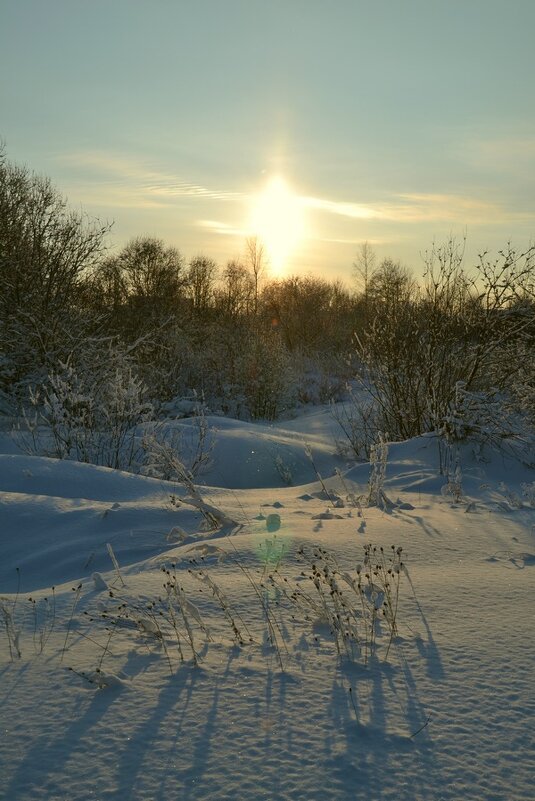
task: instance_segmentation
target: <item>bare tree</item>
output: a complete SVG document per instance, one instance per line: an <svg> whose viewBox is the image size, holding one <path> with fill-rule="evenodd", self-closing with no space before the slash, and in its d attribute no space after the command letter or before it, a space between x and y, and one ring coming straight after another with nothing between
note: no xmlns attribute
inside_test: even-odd
<svg viewBox="0 0 535 801"><path fill-rule="evenodd" d="M10 393L19 383L71 350L72 344L88 335L90 315L80 310L79 303L86 275L102 258L105 248L105 237L111 225L91 220L81 213L70 210L66 201L46 178L40 177L24 167L11 164L0 147L0 382Z"/></svg>
<svg viewBox="0 0 535 801"><path fill-rule="evenodd" d="M49 179L35 175L26 168L11 164L3 157L0 161L0 279L2 287L0 313L4 319L23 309L44 317L59 309L64 309L72 303L84 273L101 260L104 249L104 237L112 226L89 220L85 215L68 209L67 202L52 185Z"/></svg>
<svg viewBox="0 0 535 801"><path fill-rule="evenodd" d="M234 320L240 316L250 314L251 308L254 304L254 282L251 275L245 266L238 261L231 259L223 270L221 299L224 312Z"/></svg>
<svg viewBox="0 0 535 801"><path fill-rule="evenodd" d="M208 308L212 299L217 275L217 265L215 261L201 255L193 258L189 264L186 279L186 286L187 292L192 302L193 310L197 315L202 315Z"/></svg>
<svg viewBox="0 0 535 801"><path fill-rule="evenodd" d="M173 315L177 310L178 304L185 281L184 260L179 251L173 247L167 247L162 240L151 237L138 237L129 241L118 254L107 259L99 265L95 272L95 281L113 294L108 300L117 304L119 295L124 292L123 301L134 315L136 328L139 328L139 314L147 315L151 318Z"/></svg>
<svg viewBox="0 0 535 801"><path fill-rule="evenodd" d="M368 318L369 298L369 286L377 268L377 256L370 243L366 241L361 244L355 260L353 263L353 276L362 289L362 293L366 315Z"/></svg>
<svg viewBox="0 0 535 801"><path fill-rule="evenodd" d="M350 346L354 306L351 297L345 288L338 282L330 282L310 276L292 276L281 281L269 283L264 289L262 296L262 304L267 315L277 326L289 350L301 349L306 352L336 350ZM346 341L344 342L344 333L341 328L345 328Z"/></svg>
<svg viewBox="0 0 535 801"><path fill-rule="evenodd" d="M440 431L456 417L460 394L492 393L497 387L504 396L510 393L512 383L518 383L520 394L528 384L522 377L527 374L526 354L533 351L535 324L534 310L529 298L535 275L535 247L520 253L509 246L491 260L484 253L475 269L469 274L463 267L464 246L451 239L442 246L434 246L425 256L426 269L424 286L419 288L408 270L389 260L381 263L370 284L370 299L374 317L359 339L358 353L363 367L363 385L372 396L381 429L394 439L404 439L429 431ZM523 353L523 359L514 356Z"/></svg>
<svg viewBox="0 0 535 801"><path fill-rule="evenodd" d="M409 269L397 261L387 258L374 270L367 287L368 303L371 308L379 303L388 310L394 313L398 307L412 300L417 290L417 284Z"/></svg>
<svg viewBox="0 0 535 801"><path fill-rule="evenodd" d="M246 239L245 248L245 263L251 272L253 277L254 285L254 314L257 315L258 310L259 288L261 279L267 267L267 257L263 243L256 237L250 237Z"/></svg>

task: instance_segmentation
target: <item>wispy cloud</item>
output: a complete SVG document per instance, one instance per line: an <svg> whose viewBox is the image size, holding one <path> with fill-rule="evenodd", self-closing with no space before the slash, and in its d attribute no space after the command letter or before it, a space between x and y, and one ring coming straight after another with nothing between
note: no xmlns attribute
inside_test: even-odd
<svg viewBox="0 0 535 801"><path fill-rule="evenodd" d="M399 202L391 204L385 204L381 214L382 218L402 222L416 222L431 221L466 224L477 224L502 219L506 216L507 212L502 205L468 196L462 195L431 193L408 193L399 196Z"/></svg>
<svg viewBox="0 0 535 801"><path fill-rule="evenodd" d="M71 185L86 203L102 206L145 209L154 208L168 208L181 197L205 201L228 202L237 201L245 204L253 198L244 192L231 191L220 187L206 186L185 176L155 169L141 161L102 151L80 151L57 157L73 171ZM385 195L382 200L343 200L313 196L301 196L299 201L305 210L355 221L386 222L413 224L429 222L466 225L473 225L533 220L535 215L530 211L514 209L505 203L496 202L474 194L420 193ZM499 153L507 154L512 146L512 141L503 139L480 143L481 158L493 158ZM200 219L197 224L217 234L243 236L244 232L230 225L211 219ZM516 153L526 159L535 158L535 139L514 140Z"/></svg>
<svg viewBox="0 0 535 801"><path fill-rule="evenodd" d="M301 201L304 207L318 210L337 215L354 219L368 219L381 216L379 212L371 206L359 204L353 202L337 201L312 197L302 197Z"/></svg>
<svg viewBox="0 0 535 801"><path fill-rule="evenodd" d="M431 193L405 193L381 202L375 202L367 204L310 197L303 197L302 202L305 207L327 213L352 219L373 220L388 222L410 223L431 222L429 221L462 224L480 224L498 221L507 221L533 218L531 214L509 209L501 204L468 195Z"/></svg>
<svg viewBox="0 0 535 801"><path fill-rule="evenodd" d="M318 237L317 240L325 243L358 246L366 242L371 246L386 245L390 243L391 239L376 238L378 237L373 238L365 236L367 237L340 238L332 237ZM398 236L396 241L400 240Z"/></svg>
<svg viewBox="0 0 535 801"><path fill-rule="evenodd" d="M148 192L159 196L166 197L192 196L218 200L224 200L232 198L240 197L239 193L224 191L219 191L182 181L174 183L170 179L168 183L151 184L146 187Z"/></svg>
<svg viewBox="0 0 535 801"><path fill-rule="evenodd" d="M214 220L198 220L196 225L209 230L213 233L221 235L243 237L247 235L247 230L237 228L223 222Z"/></svg>
<svg viewBox="0 0 535 801"><path fill-rule="evenodd" d="M461 195L421 194L411 194L405 196L407 204L405 211L400 214L400 219L405 214L408 221L439 221L466 224L479 225L493 223L499 224L531 221L535 220L535 214L531 211L521 210L507 203L495 202L479 198Z"/></svg>
<svg viewBox="0 0 535 801"><path fill-rule="evenodd" d="M92 171L91 186L97 178L100 189L98 192L83 190L93 201L108 205L145 208L166 205L179 197L194 197L217 201L239 198L240 193L206 187L186 180L177 175L149 168L133 160L112 154L96 151L83 151L60 156L58 160L85 173Z"/></svg>

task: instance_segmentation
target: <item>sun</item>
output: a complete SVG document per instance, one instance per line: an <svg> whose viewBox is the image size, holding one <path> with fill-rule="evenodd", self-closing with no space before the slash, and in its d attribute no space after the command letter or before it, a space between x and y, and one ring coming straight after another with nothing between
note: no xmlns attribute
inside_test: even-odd
<svg viewBox="0 0 535 801"><path fill-rule="evenodd" d="M290 257L301 242L304 236L304 220L303 207L300 199L292 190L284 179L280 177L273 177L259 194L254 197L251 211L250 228L251 233L263 243L268 253L271 272L275 275L280 275L285 272Z"/></svg>

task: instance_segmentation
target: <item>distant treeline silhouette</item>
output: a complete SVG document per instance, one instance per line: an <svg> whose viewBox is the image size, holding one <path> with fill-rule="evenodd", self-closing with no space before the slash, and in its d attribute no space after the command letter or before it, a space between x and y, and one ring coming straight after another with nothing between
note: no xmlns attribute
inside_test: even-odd
<svg viewBox="0 0 535 801"><path fill-rule="evenodd" d="M469 270L464 266L464 243L451 240L426 252L424 279L418 282L411 270L391 258L380 261L366 242L355 257L352 286L303 274L272 280L262 242L253 238L244 241L242 257L221 265L201 254L187 261L180 251L153 237L139 235L114 254L107 251L110 227L71 209L49 180L9 161L4 150L0 155L0 403L5 412L15 413L25 406L29 395L63 370L94 370L96 382L100 363L126 359L145 395L157 409L172 409L174 399L201 397L211 411L248 418L275 419L298 403L322 403L347 397L347 388L359 381L370 399L356 426L361 431L380 431L394 440L442 428L452 416L462 385L464 393L502 393L514 409L533 415L535 310L534 298L535 248L519 251L509 244L495 258L483 253Z"/></svg>

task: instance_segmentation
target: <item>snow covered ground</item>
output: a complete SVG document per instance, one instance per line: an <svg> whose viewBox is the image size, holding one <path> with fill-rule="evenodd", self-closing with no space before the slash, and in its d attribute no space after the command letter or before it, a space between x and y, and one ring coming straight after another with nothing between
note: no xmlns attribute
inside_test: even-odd
<svg viewBox="0 0 535 801"><path fill-rule="evenodd" d="M325 408L273 427L219 419L213 465L200 490L207 507L223 512L215 529L188 499L186 490L173 484L97 467L21 455L5 437L0 458L0 623L0 796L8 801L221 799L256 800L534 801L535 795L535 474L510 456L463 446L461 492L444 492L436 438L426 437L390 446L384 489L392 504L387 509L359 507L357 499L367 491L369 465L348 466L334 452L332 419ZM354 587L367 570L364 545L373 543L371 569L383 561L403 559L395 601L397 633L392 642L382 597L377 593L378 620L369 628L362 618L371 609ZM326 615L342 596L349 605L341 610L358 639L334 637ZM312 566L330 570L337 590L332 596ZM304 450L308 443L324 486Z"/></svg>

